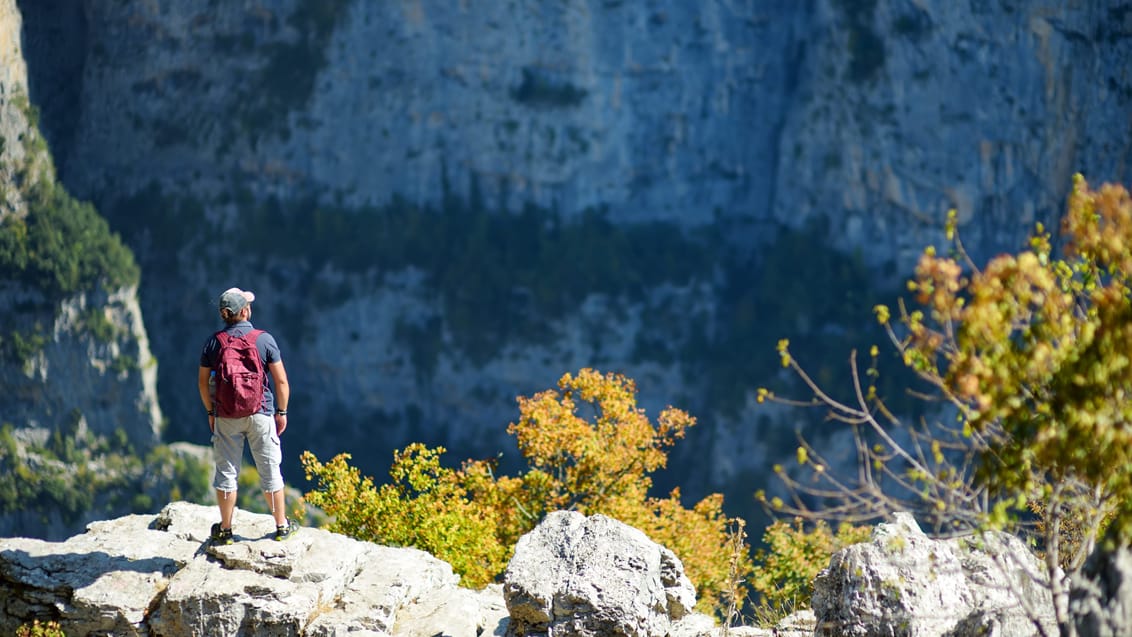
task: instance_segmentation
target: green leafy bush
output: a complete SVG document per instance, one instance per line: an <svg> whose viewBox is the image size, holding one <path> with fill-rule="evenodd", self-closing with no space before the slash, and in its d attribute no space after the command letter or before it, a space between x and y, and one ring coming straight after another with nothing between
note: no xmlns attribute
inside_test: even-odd
<svg viewBox="0 0 1132 637"><path fill-rule="evenodd" d="M841 548L867 540L872 527L840 524L835 533L826 522L820 520L807 526L801 518L795 518L792 524L777 519L764 530L763 540L765 547L757 550L754 559L756 567L750 581L752 589L761 595L760 602L769 614L788 614L798 609L809 608L813 590L813 579L824 568L828 566L830 557Z"/></svg>

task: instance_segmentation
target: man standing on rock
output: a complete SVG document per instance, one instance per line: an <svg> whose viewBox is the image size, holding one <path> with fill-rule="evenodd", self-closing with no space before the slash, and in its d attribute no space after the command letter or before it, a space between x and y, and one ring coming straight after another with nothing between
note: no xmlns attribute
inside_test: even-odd
<svg viewBox="0 0 1132 637"><path fill-rule="evenodd" d="M287 426L287 407L289 400L289 384L276 339L266 331L254 329L250 321L254 293L231 287L219 296L219 312L226 326L207 340L202 350L198 378L199 393L207 413L214 451L215 469L213 482L222 519L211 528L211 540L218 544L231 544L233 540L232 524L237 500L237 480L241 465L245 440L250 447L268 505L276 524L275 541L288 540L296 531L296 526L286 517L284 484L280 469L282 455L280 437Z"/></svg>

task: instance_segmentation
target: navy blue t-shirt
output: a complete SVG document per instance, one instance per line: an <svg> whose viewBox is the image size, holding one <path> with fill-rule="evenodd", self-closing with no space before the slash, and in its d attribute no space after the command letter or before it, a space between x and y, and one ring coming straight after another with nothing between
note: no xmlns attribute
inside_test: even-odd
<svg viewBox="0 0 1132 637"><path fill-rule="evenodd" d="M267 332L263 332L257 337L256 346L265 371L264 378L264 391L263 402L259 413L270 415L274 414L274 398L270 383L270 374L267 370L268 364L281 361L281 356L279 348L273 336ZM219 341L214 333L206 342L202 349L200 360L200 367L214 368L218 360L220 347ZM237 323L226 326L223 331L234 337L242 336L254 329L250 321L242 321Z"/></svg>

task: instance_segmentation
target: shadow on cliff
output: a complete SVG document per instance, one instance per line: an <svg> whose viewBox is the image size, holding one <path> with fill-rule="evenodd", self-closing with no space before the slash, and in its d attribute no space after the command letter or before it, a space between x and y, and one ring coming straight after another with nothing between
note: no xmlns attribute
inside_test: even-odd
<svg viewBox="0 0 1132 637"><path fill-rule="evenodd" d="M166 577L171 576L184 566L173 559L156 557L139 559L131 559L121 556L111 555L101 551L95 551L87 553L64 553L52 555L49 564L45 566L43 557L34 556L23 550L2 550L0 554L0 564L4 565L5 571L20 570L42 572L42 578L51 583L50 588L66 588L72 590L80 589L92 584L104 575L121 571L133 571L141 573L158 573ZM15 576L9 572L0 573L7 580L22 580L26 578ZM51 567L56 564L58 568Z"/></svg>

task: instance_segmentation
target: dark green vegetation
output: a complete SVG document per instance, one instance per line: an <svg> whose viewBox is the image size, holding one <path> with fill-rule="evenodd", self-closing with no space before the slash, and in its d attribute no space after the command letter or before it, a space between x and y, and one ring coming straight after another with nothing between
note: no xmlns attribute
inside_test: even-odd
<svg viewBox="0 0 1132 637"><path fill-rule="evenodd" d="M893 299L898 291L877 289L874 275L859 256L841 254L821 244L830 231L823 222L798 230L783 228L758 259L742 260L728 259L721 263L723 285L717 294L717 313L715 329L698 333L681 354L681 359L692 364L709 379L705 404L724 413L734 414L753 387L775 377L781 364L771 353L780 338L790 338L799 359L818 361L814 374L832 387L849 387L848 351L852 348L866 348L885 339L883 333L868 316L877 299ZM845 356L831 357L828 352L844 352ZM894 375L892 383L903 382Z"/></svg>
<svg viewBox="0 0 1132 637"><path fill-rule="evenodd" d="M100 518L131 513L153 512L168 501L183 500L206 503L211 501L208 466L176 453L164 446L156 447L142 459L128 443L121 429L115 438L99 438L79 430L80 415L74 412L67 421L53 431L43 444L20 441L11 425L0 427L0 472L7 477L0 482L0 515L20 513L39 515L45 525L57 516L69 525L82 520L88 512L94 512Z"/></svg>
<svg viewBox="0 0 1132 637"><path fill-rule="evenodd" d="M130 251L109 228L106 222L90 204L73 199L60 184L39 181L27 191L28 213L26 218L8 216L0 226L0 279L29 286L44 293L48 302L54 302L72 294L92 290L99 285L110 288L135 285L139 278L139 271Z"/></svg>
<svg viewBox="0 0 1132 637"><path fill-rule="evenodd" d="M511 91L511 97L516 101L530 106L550 108L557 107L571 107L579 105L587 95L587 91L568 82L557 80L548 76L541 70L529 67L522 70L522 82Z"/></svg>
<svg viewBox="0 0 1132 637"><path fill-rule="evenodd" d="M235 103L240 113L240 120L246 131L252 132L253 139L267 132L286 135L288 115L304 106L314 92L316 76L326 64L326 47L339 22L344 18L352 0L300 0L295 11L288 19L288 24L297 35L291 38L278 39L265 44L260 50L266 52L266 59L244 91L239 91ZM244 41L244 46L250 50L256 50L255 41Z"/></svg>
<svg viewBox="0 0 1132 637"><path fill-rule="evenodd" d="M884 41L874 28L873 24L877 0L837 0L835 4L849 25L848 46L849 59L848 76L854 82L863 82L873 79L885 63L886 53ZM893 26L907 29L910 25L905 22Z"/></svg>
<svg viewBox="0 0 1132 637"><path fill-rule="evenodd" d="M282 253L306 263L301 276L312 276L326 265L348 273L395 272L410 267L420 269L444 300L443 327L452 334L456 346L475 361L482 362L497 354L506 343L543 343L555 337L546 321L573 313L588 294L601 294L631 302L646 302L650 289L663 283L686 284L711 277L714 265L707 238L685 239L675 227L660 223L629 227L613 225L603 213L594 211L568 222L552 212L530 208L516 214L487 211L483 206L451 201L442 209L421 208L398 200L385 207L353 209L310 201L285 203L272 199L259 203L243 195L232 203L239 209L238 221L247 236L272 236L273 241L236 244L237 239L199 226L197 236L226 243L220 250L247 254L253 268ZM158 188L154 187L107 209L130 243L152 240L155 255L172 255L191 238L183 236L186 218L204 224L200 201L166 198ZM440 324L404 325L404 335L413 339L419 367L428 368L439 353ZM294 282L315 295L310 302L330 310L351 295L349 290L330 289L301 280ZM143 230L128 220L141 218L150 220Z"/></svg>
<svg viewBox="0 0 1132 637"><path fill-rule="evenodd" d="M71 295L94 290L99 286L108 289L136 285L139 279L139 271L131 252L109 228L106 222L90 204L74 200L58 183L39 181L27 191L28 211L26 219L11 215L0 222L0 280L38 292L22 302L8 308L0 320L0 359L23 362L43 347L47 326L29 321L29 317L50 313L59 301ZM106 317L84 316L84 324L100 341L112 338Z"/></svg>
<svg viewBox="0 0 1132 637"><path fill-rule="evenodd" d="M46 143L38 131L38 110L27 102L26 96L16 95L12 102L25 116L30 128L21 138L26 159L13 171L14 179L6 188L15 188L26 203L26 217L11 213L0 221L0 282L28 291L0 315L0 360L23 362L41 350L46 341L46 327L59 301L69 296L98 288L111 289L138 284L139 270L130 251L110 229L107 223L89 203L77 201L55 180ZM83 324L99 341L113 338L106 317L83 316Z"/></svg>
<svg viewBox="0 0 1132 637"><path fill-rule="evenodd" d="M641 306L646 317L635 348L636 362L682 363L692 387L705 387L708 394L699 406L735 414L750 389L778 372L773 346L784 334L799 342L799 354L829 361L822 376L834 381L848 378L846 366L821 354L876 343L883 335L868 315L873 303L893 297L876 290L861 259L839 254L822 245L827 228L780 229L759 260L741 259L723 247L723 228L713 228L687 233L666 222L616 226L603 211L591 211L571 219L531 206L516 214L490 210L480 203L451 199L435 210L398 200L382 207L351 208L312 201L257 201L247 193L211 205L235 207L242 236L271 236L272 241L242 242L206 223L202 201L168 196L155 185L104 210L129 244L147 247L142 255L153 269L172 268L177 254L201 250L200 241L221 242L217 253L246 254L247 259L214 265L219 269L269 271L270 259L283 254L303 264L287 272L289 283L313 295L308 302L329 311L358 292L319 285L314 277L327 266L349 273L392 273L412 267L424 273L426 284L443 299L443 316L399 325L397 337L410 345L416 369L427 376L443 349L454 347L477 364L498 355L503 347L544 344L557 338L552 321L575 314L590 294L604 295L627 316L631 306ZM666 284L681 287L704 283L716 315L700 315L676 302L657 298L653 291ZM297 312L278 328L297 343L314 325Z"/></svg>

